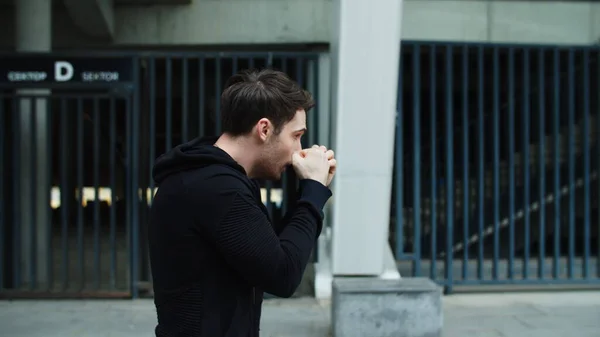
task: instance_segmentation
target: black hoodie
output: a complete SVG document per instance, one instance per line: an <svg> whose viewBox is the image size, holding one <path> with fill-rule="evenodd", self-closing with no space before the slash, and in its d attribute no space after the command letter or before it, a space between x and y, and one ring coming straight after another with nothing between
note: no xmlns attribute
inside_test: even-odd
<svg viewBox="0 0 600 337"><path fill-rule="evenodd" d="M282 297L290 297L299 285L311 252L321 231L324 205L332 194L322 183L311 180L300 180L299 201L285 216L280 228L276 231L261 200L259 185L247 176L244 169L225 152L213 145L217 138L203 138L180 145L158 159L153 170L153 176L159 188L152 204L149 226L149 247L158 324L155 330L156 336L237 337L258 336L263 291Z"/></svg>

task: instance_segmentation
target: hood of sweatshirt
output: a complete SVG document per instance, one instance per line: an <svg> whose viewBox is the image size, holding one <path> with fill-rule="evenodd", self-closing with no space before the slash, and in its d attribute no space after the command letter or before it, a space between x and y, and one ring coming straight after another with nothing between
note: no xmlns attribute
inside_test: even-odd
<svg viewBox="0 0 600 337"><path fill-rule="evenodd" d="M188 170L200 168L215 164L227 165L237 170L246 175L244 168L237 163L229 154L214 145L218 137L204 137L202 138L197 138L187 143L179 145L162 155L156 161L152 173L154 181L159 184L171 175Z"/></svg>

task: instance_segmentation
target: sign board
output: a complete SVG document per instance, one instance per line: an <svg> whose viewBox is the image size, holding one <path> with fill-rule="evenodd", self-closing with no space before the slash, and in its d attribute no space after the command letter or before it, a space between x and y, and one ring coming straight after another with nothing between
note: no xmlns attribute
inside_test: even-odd
<svg viewBox="0 0 600 337"><path fill-rule="evenodd" d="M121 83L133 82L133 60L129 57L60 57L50 54L44 55L15 54L8 56L0 56L0 83L16 85L23 84L31 85L36 84L46 85L51 84L84 84L107 85Z"/></svg>

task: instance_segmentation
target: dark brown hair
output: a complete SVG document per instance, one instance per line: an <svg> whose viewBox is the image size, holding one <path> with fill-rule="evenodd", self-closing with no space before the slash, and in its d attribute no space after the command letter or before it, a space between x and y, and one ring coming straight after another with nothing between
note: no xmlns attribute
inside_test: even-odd
<svg viewBox="0 0 600 337"><path fill-rule="evenodd" d="M302 89L298 84L282 72L270 69L258 70L248 70L234 75L228 79L221 97L221 117L222 131L235 136L247 134L261 118L267 118L273 123L276 134L280 132L284 125L293 119L298 110L303 109L308 112L315 104L311 94L307 91Z"/></svg>

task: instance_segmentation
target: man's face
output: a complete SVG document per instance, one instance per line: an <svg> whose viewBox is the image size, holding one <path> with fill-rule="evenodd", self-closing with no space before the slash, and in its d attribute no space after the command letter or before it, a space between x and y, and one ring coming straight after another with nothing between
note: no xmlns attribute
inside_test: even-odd
<svg viewBox="0 0 600 337"><path fill-rule="evenodd" d="M291 165L293 153L301 150L301 138L306 131L306 112L303 110L298 110L294 118L289 122L283 126L279 134L270 133L266 140L261 152L260 169L261 174L265 179L274 180L279 180L282 174L289 165Z"/></svg>

